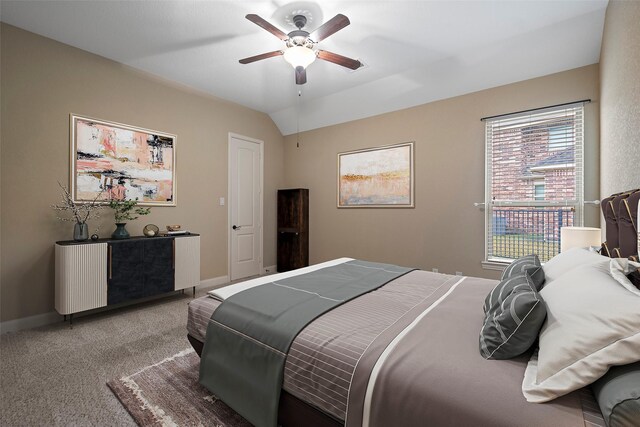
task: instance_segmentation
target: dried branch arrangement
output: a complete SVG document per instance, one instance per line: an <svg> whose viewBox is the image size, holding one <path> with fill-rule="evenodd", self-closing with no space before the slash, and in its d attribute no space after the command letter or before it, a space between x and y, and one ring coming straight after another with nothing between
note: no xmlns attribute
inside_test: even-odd
<svg viewBox="0 0 640 427"><path fill-rule="evenodd" d="M105 207L102 203L98 201L103 192L101 190L93 200L85 203L75 203L68 189L59 182L58 183L63 192L62 197L62 203L58 205L50 205L55 210L61 212L71 212L71 217L56 216L59 220L79 223L80 224L84 224L90 219L99 218L99 210Z"/></svg>

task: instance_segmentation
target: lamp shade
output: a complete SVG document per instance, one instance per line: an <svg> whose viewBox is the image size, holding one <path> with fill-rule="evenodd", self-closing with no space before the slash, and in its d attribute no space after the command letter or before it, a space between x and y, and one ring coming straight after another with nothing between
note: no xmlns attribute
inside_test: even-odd
<svg viewBox="0 0 640 427"><path fill-rule="evenodd" d="M289 63L295 68L299 66L305 68L316 60L316 56L315 52L311 49L307 47L301 46L294 46L287 49L284 53L284 59Z"/></svg>
<svg viewBox="0 0 640 427"><path fill-rule="evenodd" d="M583 248L593 246L600 246L601 242L601 232L600 228L586 227L561 227L561 252L564 252L569 249L576 247L581 247Z"/></svg>

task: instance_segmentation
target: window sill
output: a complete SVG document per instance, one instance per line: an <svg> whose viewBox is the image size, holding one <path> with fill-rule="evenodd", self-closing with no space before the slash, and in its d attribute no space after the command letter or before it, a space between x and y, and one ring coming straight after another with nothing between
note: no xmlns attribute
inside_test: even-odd
<svg viewBox="0 0 640 427"><path fill-rule="evenodd" d="M482 261L481 264L483 269L488 270L503 271L509 264L509 262L487 261Z"/></svg>

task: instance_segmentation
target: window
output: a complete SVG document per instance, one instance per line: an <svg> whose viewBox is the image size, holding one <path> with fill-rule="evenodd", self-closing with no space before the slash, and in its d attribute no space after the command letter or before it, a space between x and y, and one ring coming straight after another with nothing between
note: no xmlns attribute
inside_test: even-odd
<svg viewBox="0 0 640 427"><path fill-rule="evenodd" d="M544 182L538 182L534 183L534 200L538 201L542 201L545 200L545 187Z"/></svg>
<svg viewBox="0 0 640 427"><path fill-rule="evenodd" d="M573 126L564 125L562 126L557 126L549 128L548 145L549 151L553 151L562 150L570 146L573 142L575 138L573 134Z"/></svg>
<svg viewBox="0 0 640 427"><path fill-rule="evenodd" d="M486 262L508 262L519 257L535 252L543 263L560 252L560 228L564 226L582 226L583 180L583 102L485 119L486 131L486 197L485 201L486 227Z"/></svg>

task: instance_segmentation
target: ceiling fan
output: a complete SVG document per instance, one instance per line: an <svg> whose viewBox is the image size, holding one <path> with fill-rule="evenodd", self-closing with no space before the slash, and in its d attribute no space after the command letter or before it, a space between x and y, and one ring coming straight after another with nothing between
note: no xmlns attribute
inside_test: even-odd
<svg viewBox="0 0 640 427"><path fill-rule="evenodd" d="M294 67L296 84L301 85L307 83L306 68L317 58L343 66L350 69L355 70L363 65L360 61L327 51L314 48L316 44L350 24L349 20L345 15L339 14L322 25L311 33L303 30L308 18L303 15L294 15L293 21L297 29L286 34L256 14L247 14L247 19L284 41L286 46L284 50L278 50L257 55L239 60L242 65L277 56L281 56Z"/></svg>

